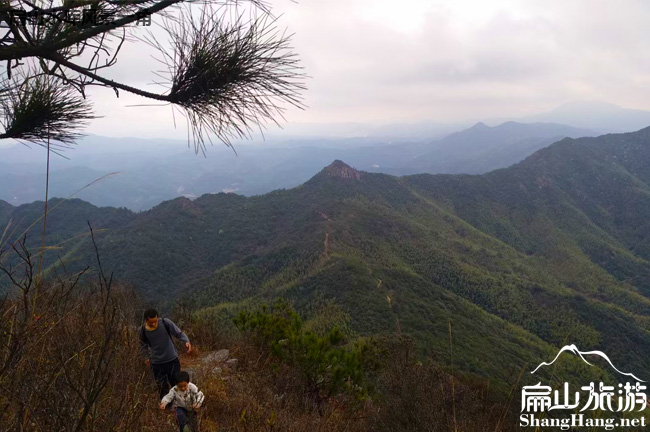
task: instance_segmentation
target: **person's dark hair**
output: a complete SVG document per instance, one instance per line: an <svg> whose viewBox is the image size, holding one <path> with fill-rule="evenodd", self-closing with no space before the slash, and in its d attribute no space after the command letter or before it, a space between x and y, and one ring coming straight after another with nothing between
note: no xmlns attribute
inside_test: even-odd
<svg viewBox="0 0 650 432"><path fill-rule="evenodd" d="M145 310L143 315L145 320L158 317L158 313L156 309L150 308Z"/></svg>
<svg viewBox="0 0 650 432"><path fill-rule="evenodd" d="M190 377L188 372L184 371L180 371L176 376L176 381L180 383L181 382L190 382Z"/></svg>

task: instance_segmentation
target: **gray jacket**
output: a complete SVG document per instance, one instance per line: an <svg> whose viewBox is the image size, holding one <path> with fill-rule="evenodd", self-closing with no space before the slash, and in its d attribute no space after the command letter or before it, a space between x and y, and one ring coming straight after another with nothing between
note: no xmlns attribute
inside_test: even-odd
<svg viewBox="0 0 650 432"><path fill-rule="evenodd" d="M190 341L187 335L170 320L165 318L159 318L156 330L147 330L143 324L138 331L142 354L149 359L152 364L160 364L169 362L178 358L178 353L172 341L172 335L185 343Z"/></svg>

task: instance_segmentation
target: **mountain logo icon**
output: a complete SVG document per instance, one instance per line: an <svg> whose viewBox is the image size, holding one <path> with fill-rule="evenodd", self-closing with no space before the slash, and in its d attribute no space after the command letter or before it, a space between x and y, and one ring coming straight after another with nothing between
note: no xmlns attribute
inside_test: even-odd
<svg viewBox="0 0 650 432"><path fill-rule="evenodd" d="M631 373L622 372L617 368L615 367L607 355L601 351L581 351L573 344L567 346L562 347L554 359L549 363L543 362L536 367L531 373L532 375L539 370L543 366L550 366L559 358L562 353L566 352L570 352L581 358L588 366L594 366L590 362L586 360L584 356L588 356L593 355L598 356L604 359L610 366L613 369L619 374L633 378L638 382L646 382L640 379Z"/></svg>

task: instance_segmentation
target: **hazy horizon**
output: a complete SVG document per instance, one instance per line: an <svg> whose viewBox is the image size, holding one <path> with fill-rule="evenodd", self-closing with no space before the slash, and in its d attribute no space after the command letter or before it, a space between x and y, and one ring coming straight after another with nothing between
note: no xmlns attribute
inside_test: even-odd
<svg viewBox="0 0 650 432"><path fill-rule="evenodd" d="M408 132L403 127L413 126L428 127L421 131L415 130L410 138L433 139L440 139L450 134L470 127L478 123L484 123L492 128L510 121L525 123L554 123L589 129L590 126L575 124L565 119L559 119L555 121L546 121L543 117L567 107L576 109L574 115L581 114L586 115L585 110L593 109L597 110L608 109L629 112L637 111L648 116L649 121L644 127L642 123L634 127L619 127L614 130L593 128L595 132L603 133L616 132L631 132L650 125L650 111L620 106L606 101L588 101L568 101L547 111L531 113L527 116L513 116L497 115L487 118L470 118L454 122L444 122L431 119L396 122L334 122L292 123L279 128L271 128L262 135L259 133L253 134L251 139L234 140L237 145L264 145L265 143L286 142L295 139L319 139L388 138L409 138ZM108 133L96 133L91 131L92 126L84 131L84 135L120 139L164 140L175 144L179 141L187 141L185 131L177 136L146 136L134 134L125 134L119 130L105 131ZM11 146L17 143L10 140L0 140L0 148ZM608 117L612 114L608 112L601 115ZM214 144L218 145L223 144L215 140ZM25 143L31 146L37 146L37 144Z"/></svg>

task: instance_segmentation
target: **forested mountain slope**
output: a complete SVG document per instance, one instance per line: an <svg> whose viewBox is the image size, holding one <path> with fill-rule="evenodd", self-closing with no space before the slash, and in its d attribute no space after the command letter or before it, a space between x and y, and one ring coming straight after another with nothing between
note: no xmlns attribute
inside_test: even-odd
<svg viewBox="0 0 650 432"><path fill-rule="evenodd" d="M130 281L153 301L188 297L210 314L218 312L225 301L231 308L252 300L283 296L293 299L298 307L308 311L332 298L352 329L362 334L403 333L415 336L426 351L447 352L452 322L457 366L465 371L506 380L528 364L538 363L567 342L586 350L606 346L616 362L641 375L650 376L650 359L636 354L650 349L650 250L646 241L650 235L650 128L635 133L563 140L537 152L519 164L483 175L420 175L401 177L360 172L337 160L300 187L248 198L232 194L205 195L193 201L181 198L163 203L149 211L137 214L122 209L98 208L76 200L62 204L48 220L48 245L85 232L88 219L96 230L103 264L123 280ZM92 263L92 248L86 237L78 237L49 254L62 256L72 267ZM16 226L37 218L43 202L13 208L0 222L3 227L9 217Z"/></svg>

